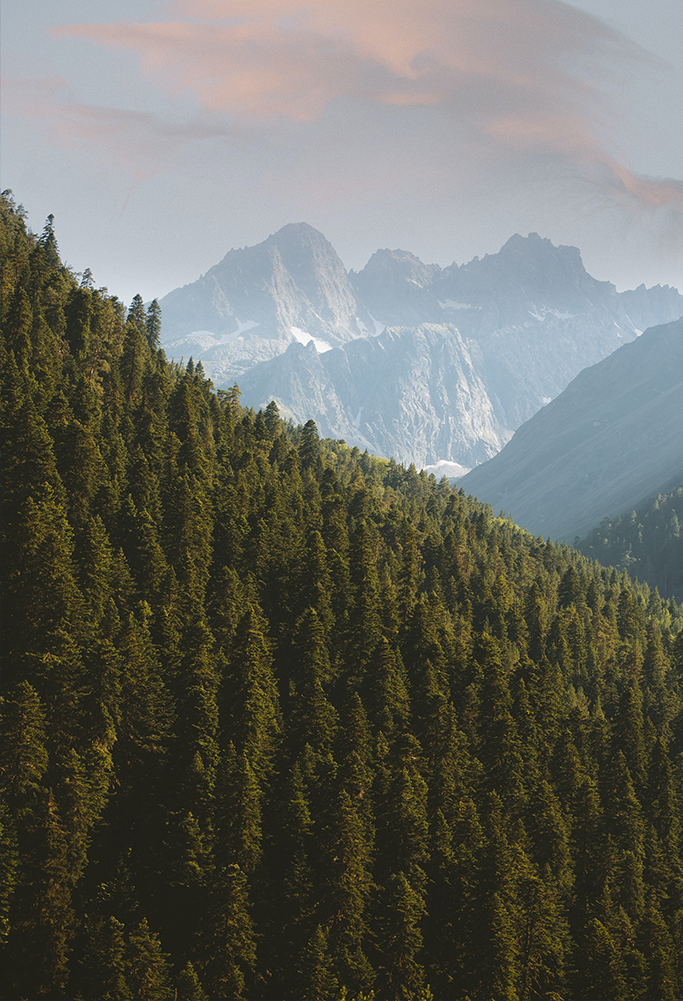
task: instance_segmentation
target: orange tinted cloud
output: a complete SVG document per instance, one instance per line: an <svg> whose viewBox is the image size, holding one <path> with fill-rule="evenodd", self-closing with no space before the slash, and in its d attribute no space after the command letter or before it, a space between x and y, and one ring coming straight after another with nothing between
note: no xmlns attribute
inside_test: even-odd
<svg viewBox="0 0 683 1001"><path fill-rule="evenodd" d="M53 130L64 140L122 143L125 165L156 157L162 165L172 160L175 151L207 135L229 134L235 120L267 123L281 119L314 127L330 107L343 98L405 110L414 154L432 140L431 127L415 115L439 109L453 144L479 151L480 161L547 155L565 160L573 171L584 172L594 186L597 177L614 198L647 210L665 206L682 209L679 182L640 178L628 171L610 140L610 121L601 92L604 74L646 57L636 47L597 19L559 0L310 0L304 4L284 0L179 0L168 5L169 19L156 22L65 25L52 31L56 37L84 38L102 46L136 53L147 78L172 98L189 93L202 112L181 124L134 112L115 112L67 100ZM348 112L345 129L354 129L353 114Z"/></svg>
<svg viewBox="0 0 683 1001"><path fill-rule="evenodd" d="M592 55L601 47L627 44L594 18L554 0L349 0L343 3L318 0L299 6L281 0L182 0L170 9L190 19L143 24L121 23L64 26L53 30L56 36L85 37L103 45L133 50L140 56L144 70L172 91L191 90L207 110L254 114L283 113L304 121L319 114L326 104L343 94L386 101L388 91L401 94L401 101L419 103L427 89L432 101L437 93L445 104L465 84L476 84L477 77L530 92L541 86L547 100L583 86L562 63Z"/></svg>

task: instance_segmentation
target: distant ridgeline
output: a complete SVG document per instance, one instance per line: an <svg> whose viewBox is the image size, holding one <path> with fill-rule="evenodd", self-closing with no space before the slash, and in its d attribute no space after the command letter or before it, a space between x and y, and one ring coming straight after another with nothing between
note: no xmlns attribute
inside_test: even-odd
<svg viewBox="0 0 683 1001"><path fill-rule="evenodd" d="M683 485L670 493L658 496L638 510L611 522L607 519L576 546L584 555L597 559L603 564L627 569L631 575L657 588L663 594L673 594L679 602L683 599Z"/></svg>
<svg viewBox="0 0 683 1001"><path fill-rule="evenodd" d="M40 239L26 232L21 211L7 194L2 201L2 438L3 798L2 997L110 999L410 998L682 998L683 617L677 603L562 546L544 543L431 477L318 438L316 427L282 423L274 404L257 413L240 407L237 389L215 393L199 366L170 364L156 345L158 313L135 299L130 309L61 266L50 219Z"/></svg>

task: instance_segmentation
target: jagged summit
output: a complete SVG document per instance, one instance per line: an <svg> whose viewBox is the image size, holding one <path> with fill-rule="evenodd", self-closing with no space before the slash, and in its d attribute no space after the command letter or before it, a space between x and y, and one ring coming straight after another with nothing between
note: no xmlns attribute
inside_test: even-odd
<svg viewBox="0 0 683 1001"><path fill-rule="evenodd" d="M488 311L476 319L478 332L518 323L525 312L531 320L539 318L539 323L549 312L570 313L582 312L592 307L618 310L616 288L612 283L598 281L588 274L582 262L580 251L575 247L553 244L551 240L532 233L525 237L516 234L507 241L498 253L475 259L459 267L454 265L442 271L436 284L440 300L448 298L480 307ZM489 308L495 303L495 312Z"/></svg>
<svg viewBox="0 0 683 1001"><path fill-rule="evenodd" d="M254 264L258 262L266 270L273 268L273 261L280 261L294 279L298 278L308 282L310 269L332 268L335 273L342 272L344 277L344 284L347 284L346 273L344 266L333 247L323 234L306 222L287 224L259 244L253 246L229 250L221 262L207 272L207 276L213 274L229 275L243 271L247 262Z"/></svg>
<svg viewBox="0 0 683 1001"><path fill-rule="evenodd" d="M289 270L300 270L301 266L310 263L319 266L324 263L340 269L346 274L344 266L333 247L323 234L306 222L288 224L284 226L265 240L262 246L266 248L276 247Z"/></svg>
<svg viewBox="0 0 683 1001"><path fill-rule="evenodd" d="M442 269L437 265L426 265L417 257L408 251L383 249L375 252L364 267L358 274L351 272L350 277L357 295L376 319L384 325L412 325L424 322L442 322L441 310L432 286Z"/></svg>
<svg viewBox="0 0 683 1001"><path fill-rule="evenodd" d="M294 223L290 223L286 224L267 238L268 241L275 240L281 241L292 237L304 239L318 240L330 246L331 246L322 233L305 221Z"/></svg>
<svg viewBox="0 0 683 1001"><path fill-rule="evenodd" d="M256 246L230 250L223 259L196 282L170 293L161 301L165 338L177 338L201 331L223 344L229 339L235 342L224 352L234 359L238 371L242 360L253 348L255 361L279 353L296 337L318 338L328 346L343 343L361 335L363 328L357 321L367 315L358 305L344 265L325 236L306 222L287 224ZM249 331L248 346L243 339ZM272 342L280 342L279 349Z"/></svg>
<svg viewBox="0 0 683 1001"><path fill-rule="evenodd" d="M328 435L352 441L377 453L428 463L446 460L470 467L498 450L518 426L558 395L583 367L594 364L649 326L679 318L683 310L683 299L675 289L642 289L620 294L611 283L598 281L586 272L578 248L556 245L536 233L512 236L497 253L442 269L403 249L379 249L359 273L349 273L325 236L306 222L288 224L255 246L233 250L197 281L162 299L164 345L171 356L200 358L217 387L240 382L245 402L258 408L275 398L283 411L304 424L311 416Z"/></svg>
<svg viewBox="0 0 683 1001"><path fill-rule="evenodd" d="M495 256L510 266L517 264L523 267L534 266L540 267L545 271L559 270L564 274L571 273L586 274L580 251L577 247L566 245L556 245L548 238L541 237L537 232L531 232L526 237L516 234L510 237Z"/></svg>
<svg viewBox="0 0 683 1001"><path fill-rule="evenodd" d="M351 272L356 278L361 275L377 277L400 274L404 278L415 280L423 284L430 284L441 270L440 266L435 264L426 265L416 256L410 252L400 249L391 250L384 248L374 252L365 266L358 274Z"/></svg>

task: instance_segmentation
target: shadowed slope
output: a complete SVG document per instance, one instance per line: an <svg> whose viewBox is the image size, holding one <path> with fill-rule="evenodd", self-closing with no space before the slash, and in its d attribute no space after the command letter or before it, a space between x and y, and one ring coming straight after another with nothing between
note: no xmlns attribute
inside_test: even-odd
<svg viewBox="0 0 683 1001"><path fill-rule="evenodd" d="M534 532L560 539L583 535L602 519L633 508L651 496L680 482L683 477L683 320L647 330L638 340L622 347L606 359L579 374L564 392L521 427L500 454L466 476L461 482L467 491L512 515L515 521Z"/></svg>

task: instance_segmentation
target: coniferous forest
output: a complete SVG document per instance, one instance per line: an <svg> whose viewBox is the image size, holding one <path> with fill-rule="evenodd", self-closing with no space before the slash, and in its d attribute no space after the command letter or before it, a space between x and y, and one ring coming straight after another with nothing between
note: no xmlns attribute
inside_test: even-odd
<svg viewBox="0 0 683 1001"><path fill-rule="evenodd" d="M597 559L602 563L626 568L632 576L647 582L652 587L657 587L661 594L674 596L678 601L683 600L683 529L680 522L683 517L683 484L668 494L659 494L637 511L610 521L606 519L576 546L582 553Z"/></svg>
<svg viewBox="0 0 683 1001"><path fill-rule="evenodd" d="M160 310L137 297L129 307L61 265L51 217L40 237L27 232L22 210L6 192L2 201L2 532L3 800L2 997L106 999L474 999L680 999L683 995L683 615L675 602L562 546L531 536L443 481L319 438L313 421L300 428L282 421L274 404L256 414L240 405L239 389L215 392L199 365L169 362L159 348Z"/></svg>

